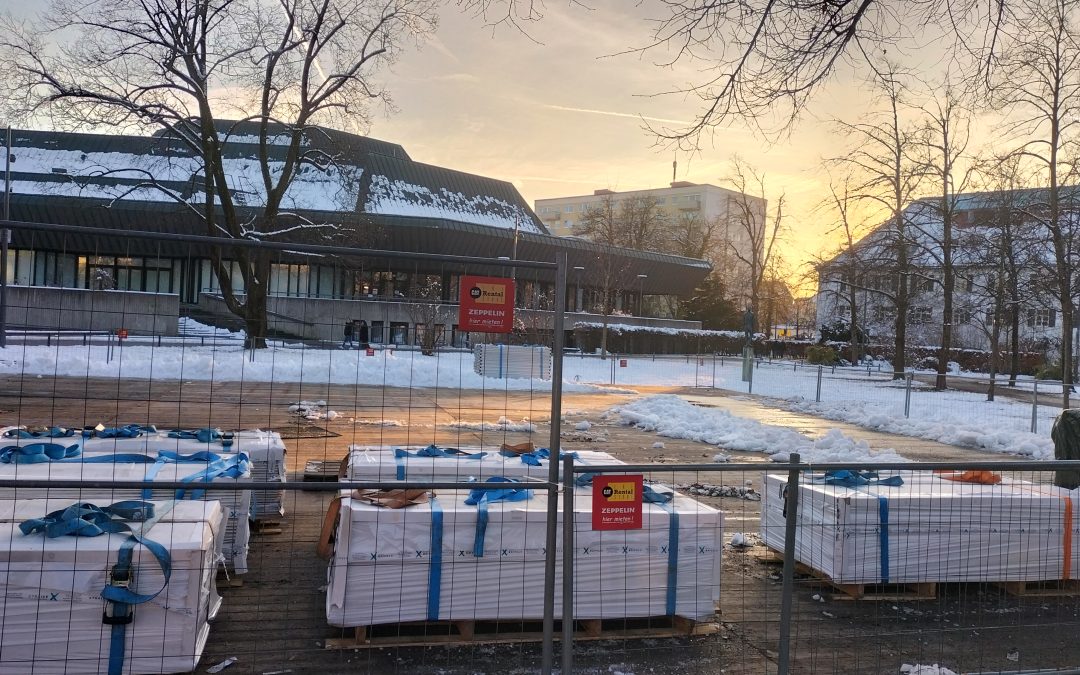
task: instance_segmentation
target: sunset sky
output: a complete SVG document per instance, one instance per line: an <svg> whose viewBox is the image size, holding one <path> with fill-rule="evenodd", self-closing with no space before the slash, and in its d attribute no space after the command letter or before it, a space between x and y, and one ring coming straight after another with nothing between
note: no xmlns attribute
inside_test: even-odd
<svg viewBox="0 0 1080 675"><path fill-rule="evenodd" d="M678 158L678 179L722 185L731 156L738 154L766 173L770 198L784 191L791 205L784 254L794 269L827 246L822 237L827 225L812 210L823 195L821 159L837 152L837 140L827 133L831 117L852 112L862 105L858 78L848 72L822 94L811 113L789 136L771 144L742 126L731 126L704 140L696 157L657 146L656 139L642 128L641 115L656 124L677 127L693 119L699 101L678 96L651 96L686 83L701 64L664 69L653 64L664 55L604 57L647 42L650 29L642 10L626 0L596 0L589 9L562 2L549 2L542 20L527 26L528 36L504 26L493 31L480 19L446 10L436 36L420 50L409 53L396 66L388 82L398 111L375 120L371 135L402 143L414 159L513 182L528 200L589 193L598 188L626 190L666 186L672 176L672 160Z"/></svg>
<svg viewBox="0 0 1080 675"><path fill-rule="evenodd" d="M589 194L596 189L630 190L666 186L672 177L672 160L678 159L677 180L724 185L731 158L738 155L765 174L770 202L783 192L788 202L782 253L795 277L814 256L833 252L838 239L827 235L831 220L817 207L828 192L822 160L843 153L845 140L831 131L833 118L857 119L870 105L860 74L845 63L789 135L768 140L738 121L702 139L699 153L677 153L643 128L642 118L659 127L679 128L692 121L702 102L693 97L660 94L699 79L708 61L684 62L668 68L655 65L669 56L661 52L618 54L649 43L656 3L621 0L590 0L586 3L548 0L541 20L523 24L524 33L509 26L491 27L492 20L463 13L447 1L437 33L420 46L410 46L392 69L377 76L392 95L396 110L375 114L370 135L402 144L416 160L513 182L530 203L539 198ZM933 72L942 53L933 37L921 37L923 43L889 53L922 73ZM0 0L0 9L26 19L41 6Z"/></svg>

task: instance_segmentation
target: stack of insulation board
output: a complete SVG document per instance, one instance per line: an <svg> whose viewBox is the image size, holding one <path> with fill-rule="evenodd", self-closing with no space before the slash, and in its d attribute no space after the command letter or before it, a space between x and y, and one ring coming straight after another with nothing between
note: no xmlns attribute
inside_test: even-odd
<svg viewBox="0 0 1080 675"><path fill-rule="evenodd" d="M552 379L552 359L551 348L544 346L529 346L490 344L479 344L474 346L474 371L483 377L504 378Z"/></svg>
<svg viewBox="0 0 1080 675"><path fill-rule="evenodd" d="M446 457L417 456L424 449L419 446L394 448L350 445L345 476L350 480L361 481L407 480L419 481L463 481L472 478L479 480L495 477L549 479L550 461L546 459L533 460L537 463L528 463L520 455L503 455L496 449L483 449L476 447L456 448L463 454ZM575 451L575 465L623 464L605 451Z"/></svg>
<svg viewBox="0 0 1080 675"><path fill-rule="evenodd" d="M542 618L547 500L545 491L534 491L527 501L489 503L486 526L478 537L478 507L465 504L467 492L439 491L434 501L397 509L382 508L345 495L341 501L335 552L331 562L326 607L328 622L337 626L359 626L422 620L533 620ZM719 511L679 494L667 505L644 504L641 530L593 531L591 527L592 489L581 489L575 497L575 617L583 619L675 615L693 619L713 617L719 589L722 516ZM556 611L561 613L561 590L556 590ZM673 512L678 520L671 528ZM561 589L561 571L556 586Z"/></svg>
<svg viewBox="0 0 1080 675"><path fill-rule="evenodd" d="M88 537L63 536L49 539L40 533L22 534L18 523L70 505L62 500L21 500L17 503L0 500L0 595L5 598L0 608L0 673L24 673L73 675L109 672L111 626L103 625L103 602L101 594L120 547L130 535L122 533ZM143 535L168 549L172 565L168 583L156 598L135 608L133 621L124 628L125 653L123 673L170 673L194 671L200 659L209 633L208 623L221 603L214 586L224 513L217 502L177 502ZM151 594L163 587L165 579L156 560L146 547L137 544L133 550L133 593ZM128 523L137 532L139 523Z"/></svg>
<svg viewBox="0 0 1080 675"><path fill-rule="evenodd" d="M0 463L0 478L10 480L66 480L146 482L151 493L144 495L144 490L102 487L62 488L0 488L0 499L21 499L44 498L86 501L98 504L131 499L166 499L177 497L186 500L219 501L226 515L221 548L225 564L236 574L246 574L250 531L249 518L251 492L241 487L252 480L250 467L245 454L220 454L223 461L238 468L240 477L216 476L209 482L233 485L236 489L206 491L198 489L201 481L193 480L191 488L178 495L172 490L152 489L153 482L177 482L188 479L206 469L207 465L201 462L169 463L162 464L125 462L91 463L80 460L115 455L111 452L84 452L78 457L68 460L28 464ZM43 440L65 441L70 439L38 439Z"/></svg>
<svg viewBox="0 0 1080 675"><path fill-rule="evenodd" d="M255 482L284 482L288 479L285 461L286 447L279 433L271 431L253 430L236 431L227 434L230 442L227 446L220 441L205 442L192 438L172 438L167 430L154 431L145 429L136 436L103 438L95 435L54 438L3 438L0 443L6 445L25 445L38 442L56 442L62 444L79 442L87 452L122 452L155 453L162 450L186 453L205 451L221 454L242 452L248 455L251 463L251 480ZM254 491L251 496L251 518L255 520L276 519L284 515L284 493L280 490L270 491Z"/></svg>
<svg viewBox="0 0 1080 675"><path fill-rule="evenodd" d="M820 473L800 484L796 534L795 559L838 583L856 584L938 582L1027 581L1078 578L1076 567L1080 552L1073 505L1078 495L1057 487L1006 479L996 486L954 481L933 473L904 471L881 475L901 477L903 484L896 487L873 484L860 487L844 487L824 484ZM784 550L787 475L766 475L761 516L762 535L769 548Z"/></svg>

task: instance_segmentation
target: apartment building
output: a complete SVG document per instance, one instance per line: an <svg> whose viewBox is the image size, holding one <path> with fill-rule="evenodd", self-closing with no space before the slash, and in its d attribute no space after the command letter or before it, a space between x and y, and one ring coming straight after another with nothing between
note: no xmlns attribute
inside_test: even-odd
<svg viewBox="0 0 1080 675"><path fill-rule="evenodd" d="M751 259L755 241L760 251L763 237L766 204L765 200L713 185L676 181L668 187L628 191L597 189L591 194L535 200L536 213L551 234L564 237L575 237L578 224L590 208L598 208L606 197L614 198L617 207L620 200L644 196L654 199L668 222L674 224L684 219L694 219L713 228L712 240L705 257L713 263L713 269L722 274L731 289L737 288L747 266L741 261ZM747 205L752 216L749 223L742 215Z"/></svg>

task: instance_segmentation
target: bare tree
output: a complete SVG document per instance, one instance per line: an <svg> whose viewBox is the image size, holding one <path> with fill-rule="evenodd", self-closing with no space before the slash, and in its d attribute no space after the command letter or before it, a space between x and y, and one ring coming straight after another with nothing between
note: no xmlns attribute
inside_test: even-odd
<svg viewBox="0 0 1080 675"><path fill-rule="evenodd" d="M916 133L904 120L906 88L903 74L894 65L889 64L875 72L873 81L884 109L877 115L858 122L837 121L838 132L850 138L854 146L847 155L837 161L857 177L853 195L858 200L889 213L887 222L878 228L862 251L863 262L877 270L876 281L866 289L889 301L894 311L892 319L894 344L893 379L903 379L905 370L908 316L912 283L916 275L912 260L912 237L905 209L914 196L921 176L919 169L911 157L916 141ZM882 275L889 281L881 284Z"/></svg>
<svg viewBox="0 0 1080 675"><path fill-rule="evenodd" d="M1025 139L1020 151L1025 158L1039 167L1039 182L1045 189L1045 198L1027 208L1027 216L1046 228L1053 251L1053 291L1058 301L1061 323L1060 355L1063 386L1063 407L1068 409L1073 379L1073 354L1072 333L1075 322L1073 309L1076 292L1076 268L1080 260L1077 248L1077 225L1071 212L1075 211L1074 191L1061 188L1076 176L1076 165L1070 161L1069 145L1075 141L1074 134L1080 119L1080 35L1077 31L1080 9L1073 0L1015 0L1017 20L1011 28L994 84L994 100L998 106L1015 114L1008 128Z"/></svg>
<svg viewBox="0 0 1080 675"><path fill-rule="evenodd" d="M152 172L141 171L139 184L131 190L156 188L204 223L207 235L232 240L263 240L325 225L287 206L293 180L306 169L325 171L336 163L335 154L308 142L316 123L364 124L366 106L385 97L372 75L400 53L404 35L421 35L434 28L434 0L281 0L271 3L236 0L147 0L137 3L120 0L55 0L50 11L32 26L5 21L0 39L0 67L6 75L7 104L23 114L49 114L63 126L159 129L192 156L197 195L189 197L170 191ZM211 262L228 308L246 322L248 347L265 347L267 300L271 262L266 252L255 249L210 247ZM240 187L227 162L234 133L247 133L253 123L258 146L255 185ZM242 277L243 297L234 292L233 274ZM222 115L247 123L243 128L222 123ZM42 38L63 35L67 39L50 43ZM253 187L258 197L238 194Z"/></svg>
<svg viewBox="0 0 1080 675"><path fill-rule="evenodd" d="M666 220L655 198L644 196L630 197L617 202L614 195L608 194L596 206L590 206L575 226L575 234L607 246L648 250L661 250ZM618 289L632 278L626 267L626 260L612 253L599 253L595 262L589 265L587 273L596 287L600 289L600 296L597 303L602 317L601 357L606 358L607 340L609 317L614 310Z"/></svg>
<svg viewBox="0 0 1080 675"><path fill-rule="evenodd" d="M444 303L442 295L442 283L439 275L420 275L416 279L404 309L414 324L416 332L416 341L423 355L429 356L434 354L440 336L437 329L437 325L446 323L453 318L453 309Z"/></svg>
<svg viewBox="0 0 1080 675"><path fill-rule="evenodd" d="M848 320L850 360L854 365L862 359L862 338L864 331L859 316L860 294L865 295L869 279L873 273L862 260L862 250L857 244L867 231L856 222L854 212L857 200L852 193L852 177L848 173L839 181L829 180L830 197L820 206L835 215L836 223L826 234L841 237L841 243L835 254L828 260L818 262L819 290L826 293L831 293L846 306ZM829 277L839 277L836 283L825 283Z"/></svg>
<svg viewBox="0 0 1080 675"><path fill-rule="evenodd" d="M782 129L788 128L820 88L829 81L839 62L858 67L900 45L929 38L946 45L948 58L969 62L972 74L991 66L1002 26L1009 21L1011 0L992 0L986 3L975 0L866 0L807 2L800 0L727 0L719 2L687 2L683 0L660 0L652 38L643 46L628 51L635 54L659 54L658 65L670 67L681 61L693 65L700 78L664 93L700 99L701 108L693 123L681 128L653 128L660 138L696 149L702 133L738 120L760 126L776 120Z"/></svg>
<svg viewBox="0 0 1080 675"><path fill-rule="evenodd" d="M784 218L786 203L784 194L778 196L770 214L766 197L765 176L737 156L732 159L730 173L726 180L738 194L729 200L728 227L739 232L749 246L736 246L733 241L728 242L729 253L743 266L748 276L747 306L752 310L757 331L763 285L766 273L773 263L777 243L786 225Z"/></svg>
<svg viewBox="0 0 1080 675"><path fill-rule="evenodd" d="M960 195L967 190L974 164L962 165L971 135L971 112L955 86L947 81L924 112L925 120L919 146L920 161L924 174L933 180L939 196L931 201L937 216L925 227L915 223L920 235L915 238L922 246L924 254L941 269L942 316L935 388L943 391L947 386L948 364L953 341L955 288L957 275L955 255L955 221L960 205Z"/></svg>

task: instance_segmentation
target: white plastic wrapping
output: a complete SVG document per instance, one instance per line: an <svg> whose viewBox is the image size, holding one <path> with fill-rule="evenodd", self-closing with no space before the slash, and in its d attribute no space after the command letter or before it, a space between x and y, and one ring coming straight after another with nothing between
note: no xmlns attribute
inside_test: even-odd
<svg viewBox="0 0 1080 675"><path fill-rule="evenodd" d="M442 514L441 562L433 563L431 503L388 510L346 497L342 501L335 554L330 566L326 616L332 625L353 626L435 619L482 619L529 620L542 618L545 547L546 492L536 490L528 501L490 503L482 557L475 556L478 508L464 504L466 492L441 491L435 501ZM599 532L591 529L591 489L580 490L575 501L575 618L645 617L672 614L695 619L712 617L719 592L722 515L716 510L679 494L670 508L678 515L678 529L672 534L669 509L649 503L643 506L643 529ZM556 611L561 613L561 519ZM668 565L677 558L672 577Z"/></svg>
<svg viewBox="0 0 1080 675"><path fill-rule="evenodd" d="M476 458L458 457L415 457L421 446L400 447L409 454L402 457L395 457L395 449L377 446L355 446L350 446L347 464L347 479L356 481L399 480L427 481L436 480L455 481L473 478L480 480L495 477L548 479L551 461L544 459L538 460L539 466L527 463L519 456L503 456L498 449L482 449L478 447L462 447L457 449L472 457L476 457L483 452L483 456ZM623 464L608 453L596 451L576 451L575 465Z"/></svg>
<svg viewBox="0 0 1080 675"><path fill-rule="evenodd" d="M167 463L160 466L149 482L147 476L154 464L129 463L46 462L35 464L0 464L0 478L19 480L82 480L147 482L150 487L154 482L180 481L204 469L205 465L198 463ZM244 489L203 491L199 499L220 502L226 516L222 547L226 563L237 575L246 573L250 531L248 516L250 509L251 492ZM123 500L144 498L141 489L85 488L0 488L0 499L35 499L46 498L73 501L88 501L99 505ZM252 480L249 471L239 478L220 477L213 479L213 483L229 483L239 486ZM150 494L150 499L168 499L173 497L175 491L157 489ZM187 500L199 487L199 483L192 483L192 488L187 493ZM111 453L87 452L82 453L85 458Z"/></svg>
<svg viewBox="0 0 1080 675"><path fill-rule="evenodd" d="M108 672L111 627L101 623L104 603L100 595L126 534L48 539L39 533L23 535L15 522L0 522L0 590L5 598L0 636L0 674L72 675ZM187 672L196 668L209 632L208 620L214 604L213 582L217 565L217 536L223 514L215 502L176 502L173 513L167 515L144 534L170 551L172 566L171 580L158 597L135 608L134 621L125 628L124 674ZM157 563L146 547L135 546L133 591L144 595L161 588L165 580ZM24 513L26 508L20 503L11 513Z"/></svg>
<svg viewBox="0 0 1080 675"><path fill-rule="evenodd" d="M905 483L898 487L876 485L854 488L827 485L810 481L800 483L795 558L839 583L881 583L1027 581L1079 578L1076 569L1080 544L1075 509L1077 495L1057 487L1006 479L996 486L952 481L933 473L904 471L884 475L899 475ZM767 545L779 551L784 549L786 475L766 475L761 516L762 535Z"/></svg>

